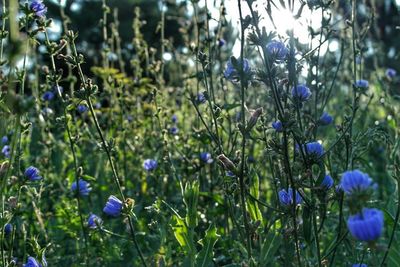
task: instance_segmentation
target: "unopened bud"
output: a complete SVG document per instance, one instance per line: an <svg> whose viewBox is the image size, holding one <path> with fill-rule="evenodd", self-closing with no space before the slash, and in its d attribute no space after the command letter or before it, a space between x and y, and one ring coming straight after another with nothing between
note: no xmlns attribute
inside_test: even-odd
<svg viewBox="0 0 400 267"><path fill-rule="evenodd" d="M258 119L262 113L263 111L263 109L261 108L259 108L255 110L252 114L247 124L247 128L246 129L248 133L256 124L258 120Z"/></svg>
<svg viewBox="0 0 400 267"><path fill-rule="evenodd" d="M8 169L9 165L9 163L10 162L7 161L3 162L0 166L0 175L2 175L6 173Z"/></svg>
<svg viewBox="0 0 400 267"><path fill-rule="evenodd" d="M234 163L228 158L223 154L222 154L217 157L219 161L223 164L226 169L233 172L234 173L236 173L236 167Z"/></svg>

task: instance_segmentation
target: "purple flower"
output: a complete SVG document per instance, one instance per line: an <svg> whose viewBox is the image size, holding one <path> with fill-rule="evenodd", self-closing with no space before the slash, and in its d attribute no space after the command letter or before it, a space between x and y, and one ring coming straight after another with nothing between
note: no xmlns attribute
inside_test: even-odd
<svg viewBox="0 0 400 267"><path fill-rule="evenodd" d="M326 190L328 190L333 186L334 182L331 176L330 175L326 175L321 183L321 187Z"/></svg>
<svg viewBox="0 0 400 267"><path fill-rule="evenodd" d="M347 225L349 230L353 237L360 241L370 242L376 240L381 236L384 224L384 219L383 212L377 209L364 208L361 213L356 214L349 217L347 221Z"/></svg>
<svg viewBox="0 0 400 267"><path fill-rule="evenodd" d="M312 156L314 156L318 158L322 157L323 153L324 155L324 150L322 145L318 142L309 142L311 143L307 143L304 148L306 154Z"/></svg>
<svg viewBox="0 0 400 267"><path fill-rule="evenodd" d="M206 98L204 94L205 93L198 93L197 98L196 100L197 104L201 104L205 103L207 99Z"/></svg>
<svg viewBox="0 0 400 267"><path fill-rule="evenodd" d="M24 173L25 177L29 179L31 181L37 181L42 179L42 177L38 174L40 173L38 169L35 167L31 166L27 168Z"/></svg>
<svg viewBox="0 0 400 267"><path fill-rule="evenodd" d="M152 171L156 169L158 165L157 161L153 159L146 159L143 163L143 168L147 171Z"/></svg>
<svg viewBox="0 0 400 267"><path fill-rule="evenodd" d="M5 235L10 235L12 232L13 228L12 224L8 223L4 226L4 231Z"/></svg>
<svg viewBox="0 0 400 267"><path fill-rule="evenodd" d="M180 129L175 126L173 126L169 129L171 134L174 135L178 134L179 130Z"/></svg>
<svg viewBox="0 0 400 267"><path fill-rule="evenodd" d="M226 41L224 39L220 38L219 40L218 38L218 46L221 47L225 45Z"/></svg>
<svg viewBox="0 0 400 267"><path fill-rule="evenodd" d="M355 84L356 87L364 89L368 88L369 84L370 83L366 80L360 79L362 80L357 80Z"/></svg>
<svg viewBox="0 0 400 267"><path fill-rule="evenodd" d="M112 195L108 198L108 200L103 210L104 213L108 215L113 217L117 217L120 216L122 210L123 204L118 198Z"/></svg>
<svg viewBox="0 0 400 267"><path fill-rule="evenodd" d="M368 189L372 187L372 180L369 176L369 175L358 170L354 170L352 171L346 171L342 176L340 184L341 187L346 194L349 195L356 191L363 191Z"/></svg>
<svg viewBox="0 0 400 267"><path fill-rule="evenodd" d="M303 102L308 100L311 96L312 94L309 88L304 85L298 85L295 87L293 87L291 92L293 99L299 102Z"/></svg>
<svg viewBox="0 0 400 267"><path fill-rule="evenodd" d="M1 151L4 156L4 157L9 158L10 158L11 152L11 147L9 145L5 145L2 149L2 151Z"/></svg>
<svg viewBox="0 0 400 267"><path fill-rule="evenodd" d="M387 77L387 78L392 79L397 75L397 71L391 68L388 68L385 73Z"/></svg>
<svg viewBox="0 0 400 267"><path fill-rule="evenodd" d="M274 60L281 61L285 59L289 51L284 43L279 41L274 40L267 44L266 48L268 53Z"/></svg>
<svg viewBox="0 0 400 267"><path fill-rule="evenodd" d="M178 119L176 115L174 114L171 119L172 123L177 123Z"/></svg>
<svg viewBox="0 0 400 267"><path fill-rule="evenodd" d="M326 126L332 123L333 121L333 117L328 114L327 112L323 112L323 113L319 120L319 124L323 126Z"/></svg>
<svg viewBox="0 0 400 267"><path fill-rule="evenodd" d="M211 164L213 161L213 159L210 153L206 152L202 152L201 154L200 152L200 158L203 162L207 164Z"/></svg>
<svg viewBox="0 0 400 267"><path fill-rule="evenodd" d="M102 224L102 219L96 215L95 214L91 214L88 219L88 227L92 229L96 229L98 226Z"/></svg>
<svg viewBox="0 0 400 267"><path fill-rule="evenodd" d="M9 141L8 137L7 136L3 136L1 140L2 144L4 145L8 143Z"/></svg>
<svg viewBox="0 0 400 267"><path fill-rule="evenodd" d="M46 91L42 96L42 100L45 101L51 101L53 98L54 100L55 94L51 91Z"/></svg>
<svg viewBox="0 0 400 267"><path fill-rule="evenodd" d="M30 5L30 9L35 12L35 15L39 17L43 17L45 16L47 11L47 7L44 5L42 0L33 0Z"/></svg>
<svg viewBox="0 0 400 267"><path fill-rule="evenodd" d="M292 204L293 204L293 192L292 188L288 188L288 190L283 189L278 192L279 199L282 205L288 206ZM298 191L296 191L295 194L296 205L297 205L302 203L302 199Z"/></svg>
<svg viewBox="0 0 400 267"><path fill-rule="evenodd" d="M79 186L79 195L82 196L88 196L90 192L93 189L90 187L90 183L89 183L82 179L79 179L78 182L74 181L71 186L71 190L72 192L76 192L78 188L78 184Z"/></svg>
<svg viewBox="0 0 400 267"><path fill-rule="evenodd" d="M238 81L240 78L240 74L239 70L241 65L241 59L237 60L233 57L231 57L227 63L226 66L224 73L225 78L231 81ZM243 61L243 75L245 76L250 74L251 73L251 69L248 60L244 58Z"/></svg>
<svg viewBox="0 0 400 267"><path fill-rule="evenodd" d="M283 125L281 121L278 120L272 123L272 127L274 128L276 132L282 132L283 130Z"/></svg>
<svg viewBox="0 0 400 267"><path fill-rule="evenodd" d="M80 114L81 112L81 114L86 112L88 109L89 108L85 105L78 105L77 109Z"/></svg>
<svg viewBox="0 0 400 267"><path fill-rule="evenodd" d="M22 266L25 267L42 267L41 263L40 265L39 262L33 257L29 256L27 260L27 263Z"/></svg>

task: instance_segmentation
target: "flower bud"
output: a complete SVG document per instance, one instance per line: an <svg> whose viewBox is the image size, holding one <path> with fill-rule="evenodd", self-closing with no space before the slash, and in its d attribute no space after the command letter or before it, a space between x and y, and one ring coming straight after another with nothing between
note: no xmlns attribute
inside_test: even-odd
<svg viewBox="0 0 400 267"><path fill-rule="evenodd" d="M223 154L222 154L217 157L219 161L223 164L226 169L234 173L236 173L236 167L234 163L228 158Z"/></svg>

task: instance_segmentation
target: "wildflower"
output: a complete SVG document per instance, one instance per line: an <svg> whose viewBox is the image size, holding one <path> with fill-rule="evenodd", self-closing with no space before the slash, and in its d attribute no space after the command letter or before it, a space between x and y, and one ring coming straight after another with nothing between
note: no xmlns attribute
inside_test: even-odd
<svg viewBox="0 0 400 267"><path fill-rule="evenodd" d="M210 153L206 152L202 152L201 154L200 152L200 158L203 162L207 164L211 164L213 161L213 159Z"/></svg>
<svg viewBox="0 0 400 267"><path fill-rule="evenodd" d="M38 174L40 173L38 169L36 167L30 166L25 170L24 175L31 181L37 181L42 179L42 177Z"/></svg>
<svg viewBox="0 0 400 267"><path fill-rule="evenodd" d="M350 232L355 239L362 241L369 242L373 241L377 239L381 236L384 224L383 212L377 209L363 208L362 212L349 217L347 221L347 225Z"/></svg>
<svg viewBox="0 0 400 267"><path fill-rule="evenodd" d="M397 71L391 68L388 68L385 73L387 78L389 79L393 79L397 74Z"/></svg>
<svg viewBox="0 0 400 267"><path fill-rule="evenodd" d="M357 263L359 264L353 264L352 267L369 267L365 264L361 264Z"/></svg>
<svg viewBox="0 0 400 267"><path fill-rule="evenodd" d="M325 126L331 124L333 121L333 117L326 112L323 112L322 116L319 119L319 124Z"/></svg>
<svg viewBox="0 0 400 267"><path fill-rule="evenodd" d="M274 128L276 132L282 132L283 130L283 125L281 121L278 120L272 123L272 127Z"/></svg>
<svg viewBox="0 0 400 267"><path fill-rule="evenodd" d="M295 87L293 87L291 92L293 99L298 100L296 101L302 102L307 101L311 96L311 92L309 88L304 85L298 85Z"/></svg>
<svg viewBox="0 0 400 267"><path fill-rule="evenodd" d="M78 105L77 109L80 114L81 112L81 114L86 112L88 109L89 108L85 105Z"/></svg>
<svg viewBox="0 0 400 267"><path fill-rule="evenodd" d="M110 216L114 217L118 217L121 213L123 205L122 201L121 201L116 197L112 195L108 198L108 200L103 210L103 212Z"/></svg>
<svg viewBox="0 0 400 267"><path fill-rule="evenodd" d="M143 168L147 171L152 171L156 169L158 165L157 161L153 159L146 159L143 163Z"/></svg>
<svg viewBox="0 0 400 267"><path fill-rule="evenodd" d="M78 183L76 181L72 183L71 187L71 191L73 192L77 191L79 184L79 195L82 196L87 196L92 189L90 186L90 183L89 183L82 179L80 179L79 178Z"/></svg>
<svg viewBox="0 0 400 267"><path fill-rule="evenodd" d="M283 189L278 192L279 198L280 201L282 205L288 206L292 204L293 204L293 192L292 188L288 188L288 190ZM298 191L296 191L295 194L295 199L296 205L300 204L302 203L302 199Z"/></svg>
<svg viewBox="0 0 400 267"><path fill-rule="evenodd" d="M8 143L9 141L8 137L7 136L3 136L1 140L2 144L4 144L4 145Z"/></svg>
<svg viewBox="0 0 400 267"><path fill-rule="evenodd" d="M53 98L54 100L55 94L51 91L46 91L42 96L42 100L45 101L51 101Z"/></svg>
<svg viewBox="0 0 400 267"><path fill-rule="evenodd" d="M13 229L13 228L12 224L8 223L4 226L4 231L5 235L10 235Z"/></svg>
<svg viewBox="0 0 400 267"><path fill-rule="evenodd" d="M96 229L98 226L102 224L102 219L96 215L95 214L91 214L88 219L88 227L92 229Z"/></svg>
<svg viewBox="0 0 400 267"><path fill-rule="evenodd" d="M355 84L355 86L359 88L364 89L368 88L369 84L370 83L366 80L360 79L362 80L357 80Z"/></svg>
<svg viewBox="0 0 400 267"><path fill-rule="evenodd" d="M198 93L196 101L197 101L197 104L201 104L205 103L207 99L206 98L204 94L205 93Z"/></svg>
<svg viewBox="0 0 400 267"><path fill-rule="evenodd" d="M283 42L282 42L274 40L267 44L266 48L268 53L274 60L281 61L285 59L289 51Z"/></svg>
<svg viewBox="0 0 400 267"><path fill-rule="evenodd" d="M225 175L229 177L235 177L235 174L231 171L226 171Z"/></svg>
<svg viewBox="0 0 400 267"><path fill-rule="evenodd" d="M39 17L43 17L45 16L47 11L47 7L44 5L42 0L33 0L30 5L30 9L33 11L34 11L35 15Z"/></svg>
<svg viewBox="0 0 400 267"><path fill-rule="evenodd" d="M324 153L324 150L322 145L318 142L311 142L306 144L304 149L305 149L306 154L311 156L315 156L318 158L322 157Z"/></svg>
<svg viewBox="0 0 400 267"><path fill-rule="evenodd" d="M369 176L369 175L358 170L355 170L351 171L346 171L342 176L341 182L340 184L343 191L347 194L351 194L356 191L364 191L368 189L372 186L372 180Z"/></svg>
<svg viewBox="0 0 400 267"><path fill-rule="evenodd" d="M131 115L127 115L127 117L126 118L129 123L131 123L133 120L133 116Z"/></svg>
<svg viewBox="0 0 400 267"><path fill-rule="evenodd" d="M333 186L334 182L331 176L330 175L326 175L321 183L321 187L326 190L330 189Z"/></svg>
<svg viewBox="0 0 400 267"><path fill-rule="evenodd" d="M11 147L9 145L5 145L2 149L1 153L2 152L4 156L4 157L9 158L11 154Z"/></svg>
<svg viewBox="0 0 400 267"><path fill-rule="evenodd" d="M26 264L23 265L23 267L42 267L41 263L40 265L39 262L33 257L29 256Z"/></svg>
<svg viewBox="0 0 400 267"><path fill-rule="evenodd" d="M171 119L172 123L177 123L178 119L176 115L174 114Z"/></svg>
<svg viewBox="0 0 400 267"><path fill-rule="evenodd" d="M176 126L173 126L169 129L171 134L174 135L178 134L179 130Z"/></svg>
<svg viewBox="0 0 400 267"><path fill-rule="evenodd" d="M223 39L222 38L218 39L218 46L221 47L225 45L226 43L227 42Z"/></svg>
<svg viewBox="0 0 400 267"><path fill-rule="evenodd" d="M237 60L233 57L232 56L228 62L227 61L225 72L224 70L224 74L225 78L231 81L234 81L239 80L240 76L240 72L238 70L242 64L241 63L241 59ZM250 74L251 73L251 69L248 60L244 58L243 61L243 75L245 76Z"/></svg>

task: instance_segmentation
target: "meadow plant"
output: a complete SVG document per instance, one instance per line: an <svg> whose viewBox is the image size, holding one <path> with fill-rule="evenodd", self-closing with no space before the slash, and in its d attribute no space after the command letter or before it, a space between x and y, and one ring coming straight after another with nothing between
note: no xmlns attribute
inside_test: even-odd
<svg viewBox="0 0 400 267"><path fill-rule="evenodd" d="M390 38L395 35L396 25L386 22L399 5L395 0L373 1L292 0L144 1L50 1L44 0L2 1L0 23L0 131L2 149L0 156L0 199L1 203L0 266L9 266L375 266L399 266L400 173L399 96L398 57L399 45Z"/></svg>

